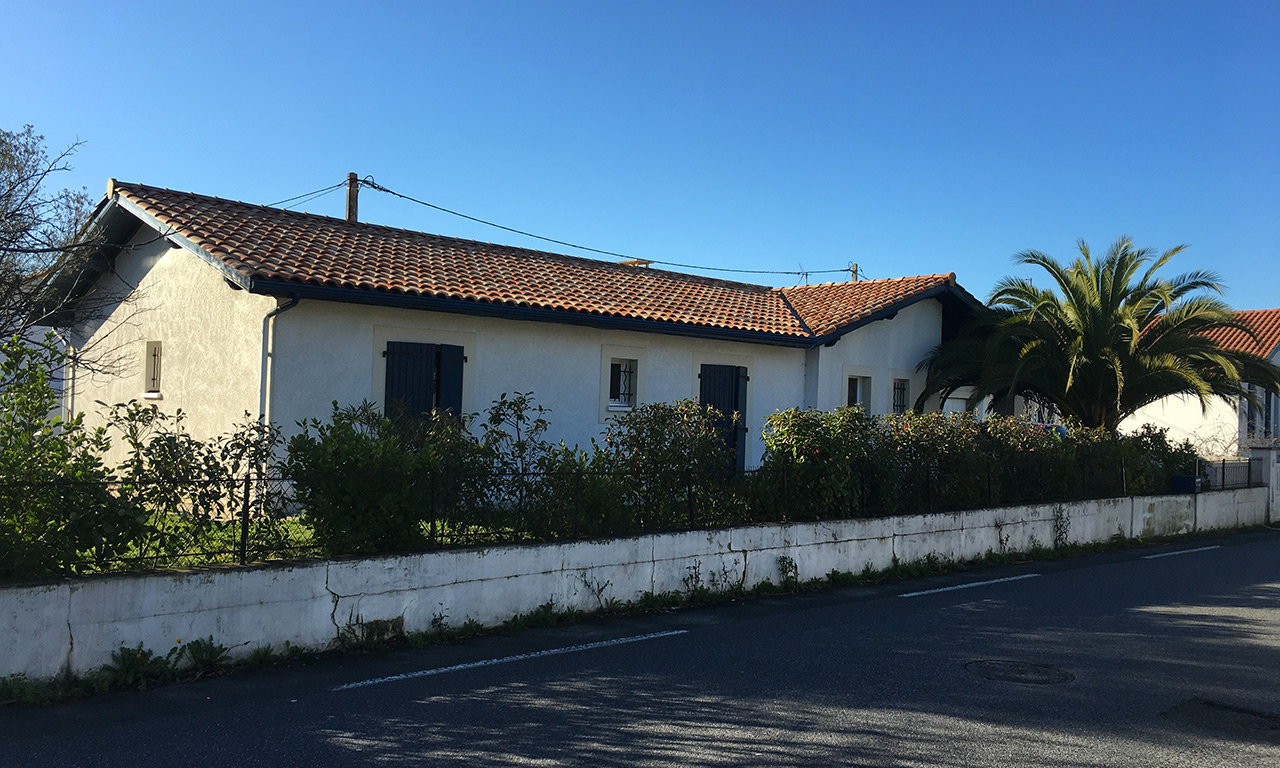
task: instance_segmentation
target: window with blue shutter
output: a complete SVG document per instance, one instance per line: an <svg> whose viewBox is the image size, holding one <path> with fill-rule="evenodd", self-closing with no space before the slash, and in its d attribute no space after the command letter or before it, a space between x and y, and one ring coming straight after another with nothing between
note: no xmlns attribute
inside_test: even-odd
<svg viewBox="0 0 1280 768"><path fill-rule="evenodd" d="M386 360L386 371L384 397L384 411L395 418L406 414L419 415L437 409L447 410L455 415L462 414L462 378L465 359L462 347L453 345L388 341L384 356Z"/></svg>
<svg viewBox="0 0 1280 768"><path fill-rule="evenodd" d="M747 368L742 366L702 364L700 368L699 379L700 401L703 406L715 408L721 415L715 423L734 457L734 463L739 472L745 468L746 448L747 384L749 380ZM735 425L733 418L735 412L740 417Z"/></svg>

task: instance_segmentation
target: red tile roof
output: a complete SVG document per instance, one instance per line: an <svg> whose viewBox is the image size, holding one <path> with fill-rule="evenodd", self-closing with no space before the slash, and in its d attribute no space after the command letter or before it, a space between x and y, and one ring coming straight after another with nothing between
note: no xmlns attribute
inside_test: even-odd
<svg viewBox="0 0 1280 768"><path fill-rule="evenodd" d="M799 316L803 318L814 335L822 336L881 312L903 305L921 294L950 287L960 292L954 273L866 281L835 283L789 287L779 289L790 302Z"/></svg>
<svg viewBox="0 0 1280 768"><path fill-rule="evenodd" d="M954 274L837 284L776 288L416 232L115 181L110 189L247 279L581 313L706 328L759 333L798 340L822 336L898 304L904 304L948 286L968 297L956 284Z"/></svg>
<svg viewBox="0 0 1280 768"><path fill-rule="evenodd" d="M1224 348L1244 350L1268 359L1280 346L1280 309L1264 309L1260 310L1239 310L1235 312L1236 319L1256 334L1256 340L1244 331L1236 329L1217 329L1207 335Z"/></svg>

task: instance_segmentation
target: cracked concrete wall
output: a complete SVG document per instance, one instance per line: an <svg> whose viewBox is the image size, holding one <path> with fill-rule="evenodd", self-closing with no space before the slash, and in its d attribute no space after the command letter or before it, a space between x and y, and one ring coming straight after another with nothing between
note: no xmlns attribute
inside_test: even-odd
<svg viewBox="0 0 1280 768"><path fill-rule="evenodd" d="M932 554L951 560L1052 545L1058 535L1072 542L1104 541L1116 535L1180 534L1194 530L1254 525L1266 522L1267 488L1196 495L1115 499L873 519L781 524L607 539L173 573L108 575L66 582L0 587L0 677L20 673L35 679L88 672L108 662L112 651L139 644L163 654L178 640L212 637L239 657L265 644L320 649L332 643L341 629L362 622L402 620L406 631L426 631L438 615L455 627L469 619L491 626L551 601L559 608L595 609L611 600L626 602L648 592L687 591L697 587L717 589L782 581L779 558L790 558L801 581L821 577L833 570L856 572L920 560Z"/></svg>

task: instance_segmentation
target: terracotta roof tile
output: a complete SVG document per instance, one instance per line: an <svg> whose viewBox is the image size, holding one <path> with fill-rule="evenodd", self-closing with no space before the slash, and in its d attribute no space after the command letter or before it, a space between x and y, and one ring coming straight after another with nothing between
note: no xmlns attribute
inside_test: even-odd
<svg viewBox="0 0 1280 768"><path fill-rule="evenodd" d="M1280 309L1263 309L1261 310L1239 310L1235 312L1236 319L1252 330L1257 337L1253 338L1243 331L1236 329L1219 329L1207 335L1224 348L1246 350L1268 359L1280 346Z"/></svg>
<svg viewBox="0 0 1280 768"><path fill-rule="evenodd" d="M829 283L780 289L816 336L821 336L904 302L922 293L945 286L950 286L959 290L954 273L857 282Z"/></svg>
<svg viewBox="0 0 1280 768"><path fill-rule="evenodd" d="M801 339L820 336L945 283L959 290L953 274L795 287L782 289L410 231L116 181L112 189L247 278L555 310L758 333Z"/></svg>

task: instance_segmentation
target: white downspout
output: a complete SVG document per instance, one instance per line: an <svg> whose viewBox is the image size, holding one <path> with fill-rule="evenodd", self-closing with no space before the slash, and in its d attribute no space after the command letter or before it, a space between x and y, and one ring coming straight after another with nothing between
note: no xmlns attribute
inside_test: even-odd
<svg viewBox="0 0 1280 768"><path fill-rule="evenodd" d="M262 347L261 352L259 414L260 421L265 424L270 424L270 397L271 371L273 359L271 331L273 327L272 320L278 315L296 306L300 301L300 297L295 293L289 301L271 310L264 315L262 322Z"/></svg>

